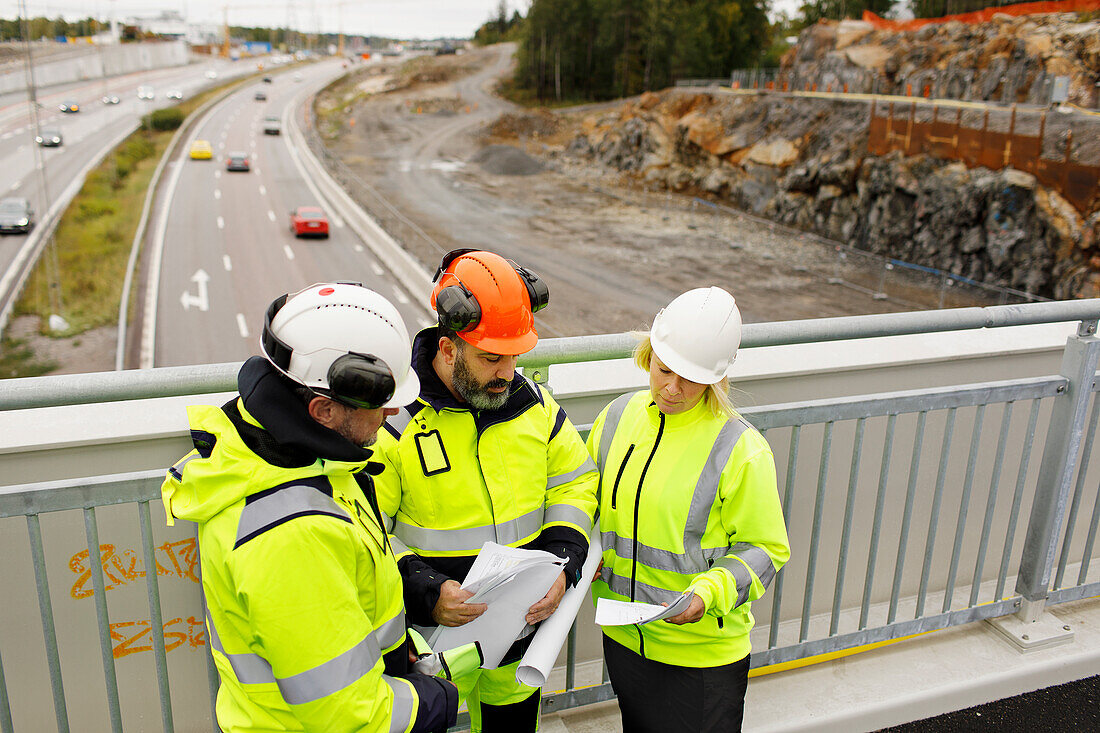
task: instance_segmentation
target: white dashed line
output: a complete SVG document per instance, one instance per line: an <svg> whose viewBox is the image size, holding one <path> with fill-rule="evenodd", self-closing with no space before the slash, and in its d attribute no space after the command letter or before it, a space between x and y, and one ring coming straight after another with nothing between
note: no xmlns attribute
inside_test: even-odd
<svg viewBox="0 0 1100 733"><path fill-rule="evenodd" d="M257 167L253 167L253 170L257 176L261 175L261 172L259 168Z"/></svg>
<svg viewBox="0 0 1100 733"><path fill-rule="evenodd" d="M215 177L216 179L221 177L222 173L223 172L219 169L217 170L215 170Z"/></svg>
<svg viewBox="0 0 1100 733"><path fill-rule="evenodd" d="M16 181L11 185L10 190L14 191L19 188L21 184L21 181Z"/></svg>
<svg viewBox="0 0 1100 733"><path fill-rule="evenodd" d="M407 304L410 302L408 296L401 290L395 287L394 290L395 296L399 302L403 304Z"/></svg>
<svg viewBox="0 0 1100 733"><path fill-rule="evenodd" d="M270 221L275 222L276 218L275 213L271 210L270 210L266 213L268 213L268 217Z"/></svg>
<svg viewBox="0 0 1100 733"><path fill-rule="evenodd" d="M266 188L264 185L260 185L259 188L260 195L266 195L267 191L266 192Z"/></svg>
<svg viewBox="0 0 1100 733"><path fill-rule="evenodd" d="M239 313L236 315L237 323L241 337L244 338L249 338L249 333L244 315Z"/></svg>
<svg viewBox="0 0 1100 733"><path fill-rule="evenodd" d="M14 136L15 132L10 132L2 135L0 135L0 140L5 140L9 139Z"/></svg>
<svg viewBox="0 0 1100 733"><path fill-rule="evenodd" d="M221 193L220 189L215 189L213 193L214 193L214 198L216 199L220 199L221 197Z"/></svg>
<svg viewBox="0 0 1100 733"><path fill-rule="evenodd" d="M225 223L223 217L219 216L218 218L217 216L217 225L219 229L224 229Z"/></svg>
<svg viewBox="0 0 1100 733"><path fill-rule="evenodd" d="M436 325L436 322L429 320L425 318L421 318L419 321L421 328L426 328L430 326Z"/></svg>
<svg viewBox="0 0 1100 733"><path fill-rule="evenodd" d="M355 244L353 249L357 252L361 252L365 251L363 246L359 244Z"/></svg>
<svg viewBox="0 0 1100 733"><path fill-rule="evenodd" d="M295 257L293 252L289 245L284 245L284 251L289 261L290 260L294 260Z"/></svg>
<svg viewBox="0 0 1100 733"><path fill-rule="evenodd" d="M370 263L372 269L376 275L380 276L384 274L384 270L375 262Z"/></svg>
<svg viewBox="0 0 1100 733"><path fill-rule="evenodd" d="M230 257L227 255L223 255L223 263L225 271L232 271L232 265Z"/></svg>

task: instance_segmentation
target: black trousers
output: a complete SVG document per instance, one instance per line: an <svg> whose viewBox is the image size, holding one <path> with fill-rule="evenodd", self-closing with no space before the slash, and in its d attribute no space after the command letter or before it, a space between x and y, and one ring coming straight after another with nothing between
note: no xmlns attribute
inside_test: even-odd
<svg viewBox="0 0 1100 733"><path fill-rule="evenodd" d="M717 667L692 668L665 664L644 658L604 635L603 640L604 655L613 688L618 698L624 733L668 733L675 730L696 733L739 733L741 729L749 666L749 656L734 663Z"/></svg>

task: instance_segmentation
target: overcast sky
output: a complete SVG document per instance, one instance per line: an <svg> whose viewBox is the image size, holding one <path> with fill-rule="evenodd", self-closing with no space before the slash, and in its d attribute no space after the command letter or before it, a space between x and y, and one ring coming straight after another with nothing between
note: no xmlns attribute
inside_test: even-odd
<svg viewBox="0 0 1100 733"><path fill-rule="evenodd" d="M290 25L307 32L334 32L342 27L347 33L364 34L403 38L468 37L497 11L499 0L271 0L145 0L61 0L46 2L39 0L24 0L29 16L99 17L107 19L112 11L120 18L132 15L155 16L163 10L176 10L195 23L222 23L227 5L229 24L235 25L272 27ZM0 17L13 18L19 14L20 3L16 0L0 0ZM529 4L528 0L506 0L509 15L516 9L525 14Z"/></svg>
<svg viewBox="0 0 1100 733"><path fill-rule="evenodd" d="M335 32L341 28L348 33L404 38L468 37L497 11L499 0L271 0L146 0L24 0L28 15L54 17L61 15L69 19L88 17L108 18L112 11L120 18L132 15L153 16L166 9L176 10L195 23L222 23L227 5L229 24L234 25L269 27L289 25L306 32ZM19 16L19 0L0 0L0 17L13 18ZM506 0L509 16L515 9L526 15L530 0ZM773 8L782 8L793 14L801 0L772 0Z"/></svg>

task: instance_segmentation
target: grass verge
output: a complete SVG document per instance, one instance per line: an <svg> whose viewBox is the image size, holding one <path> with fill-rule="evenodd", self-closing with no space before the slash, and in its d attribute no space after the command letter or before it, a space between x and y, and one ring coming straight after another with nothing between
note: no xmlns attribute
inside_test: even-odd
<svg viewBox="0 0 1100 733"><path fill-rule="evenodd" d="M186 100L177 106L146 115L143 126L128 137L89 173L80 191L63 214L53 237L35 267L14 310L15 315L39 315L39 331L44 335L63 337L117 323L120 297L127 263L148 187L159 160L163 156L176 129L155 129L150 116L175 109L181 121L213 96L222 93L226 87L249 83L259 73ZM61 314L70 325L63 334L48 331L48 316L54 312L56 298L60 298Z"/></svg>
<svg viewBox="0 0 1100 733"><path fill-rule="evenodd" d="M40 361L24 339L13 339L5 337L0 342L0 379L40 376L54 370L57 366L53 361Z"/></svg>

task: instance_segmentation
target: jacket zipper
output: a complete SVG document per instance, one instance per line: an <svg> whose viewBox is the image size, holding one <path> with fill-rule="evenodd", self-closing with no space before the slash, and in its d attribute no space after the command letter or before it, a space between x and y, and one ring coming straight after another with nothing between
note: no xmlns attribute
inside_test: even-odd
<svg viewBox="0 0 1100 733"><path fill-rule="evenodd" d="M628 449L624 457L615 480L611 497L611 507L612 509L616 508L617 498L617 490L626 466L635 447L635 444L631 444Z"/></svg>
<svg viewBox="0 0 1100 733"><path fill-rule="evenodd" d="M658 447L662 436L665 420L664 413L659 412L659 427L653 446L639 477L634 508L632 540L632 560L630 590L630 601L635 601L636 597L637 553L640 498L646 474ZM639 625L635 625L639 635L639 654L644 660L645 656L644 647L644 636Z"/></svg>

